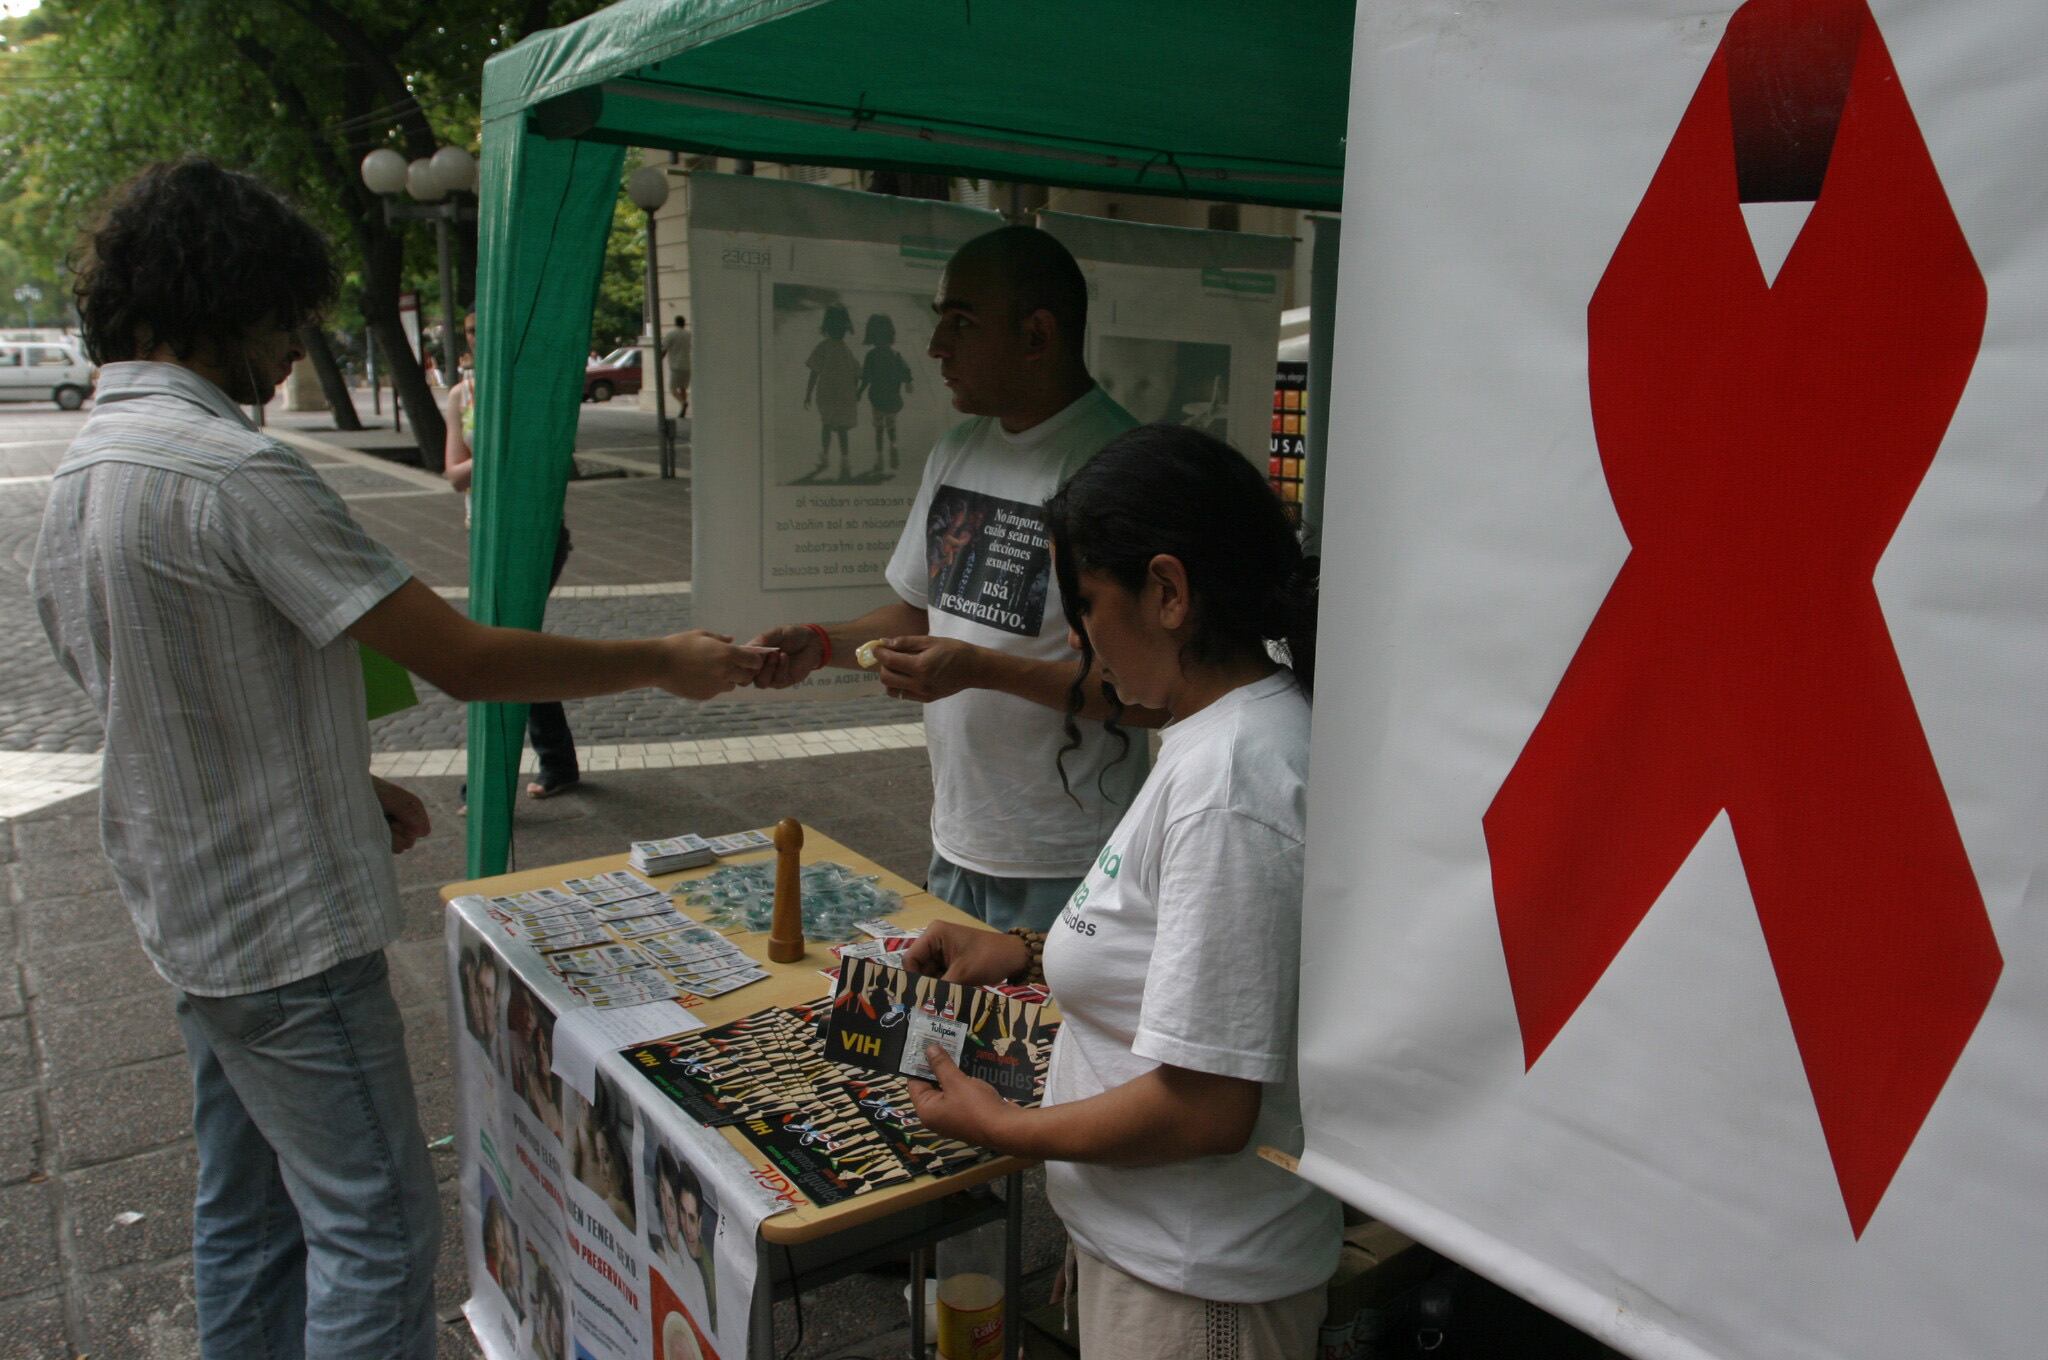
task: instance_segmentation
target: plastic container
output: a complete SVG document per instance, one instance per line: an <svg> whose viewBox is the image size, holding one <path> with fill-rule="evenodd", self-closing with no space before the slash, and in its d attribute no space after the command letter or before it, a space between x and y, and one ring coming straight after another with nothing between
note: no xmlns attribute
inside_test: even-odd
<svg viewBox="0 0 2048 1360"><path fill-rule="evenodd" d="M941 1360L1002 1360L1004 1342L1003 1232L1000 1225L988 1224L939 1243L936 1324L938 1354Z"/></svg>

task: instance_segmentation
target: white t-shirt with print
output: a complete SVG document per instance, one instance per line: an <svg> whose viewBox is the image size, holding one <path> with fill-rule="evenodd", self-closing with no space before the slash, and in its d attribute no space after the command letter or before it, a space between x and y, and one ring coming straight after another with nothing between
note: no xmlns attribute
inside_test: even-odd
<svg viewBox="0 0 2048 1360"><path fill-rule="evenodd" d="M1040 507L1065 479L1135 420L1097 387L1055 415L1022 433L1010 434L993 418L969 419L940 438L926 464L923 481L886 574L890 584L907 603L927 611L929 633L1039 660L1079 661L1066 642L1067 628ZM1082 874L1144 777L1147 765L1145 733L1127 731L1128 751L1097 722L1077 719L1083 742L1064 762L1076 803L1062 788L1055 761L1066 740L1061 712L1014 696L977 688L925 706L924 715L934 782L932 836L936 852L969 871L1005 878L1073 878Z"/></svg>
<svg viewBox="0 0 2048 1360"><path fill-rule="evenodd" d="M1080 1248L1157 1287L1216 1301L1254 1303L1286 1297L1324 1282L1336 1268L1342 1216L1334 1198L1257 1157L1260 1145L1300 1153L1302 1132L1295 1048L1310 714L1291 670L1233 691L1165 731L1159 763L1048 936L1046 976L1063 1015L1048 1078L1046 1105L1079 1101L1122 1085L1164 1064L1264 1084L1254 1132L1241 1152L1142 1168L1047 1163L1047 1196Z"/></svg>

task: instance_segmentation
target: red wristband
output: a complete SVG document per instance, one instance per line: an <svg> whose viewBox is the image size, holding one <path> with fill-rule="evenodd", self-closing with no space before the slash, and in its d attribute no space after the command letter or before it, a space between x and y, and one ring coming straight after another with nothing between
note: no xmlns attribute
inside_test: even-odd
<svg viewBox="0 0 2048 1360"><path fill-rule="evenodd" d="M815 634L819 641L822 653L820 667L829 665L832 657L832 644L829 634L824 627L814 623L807 623L802 625Z"/></svg>

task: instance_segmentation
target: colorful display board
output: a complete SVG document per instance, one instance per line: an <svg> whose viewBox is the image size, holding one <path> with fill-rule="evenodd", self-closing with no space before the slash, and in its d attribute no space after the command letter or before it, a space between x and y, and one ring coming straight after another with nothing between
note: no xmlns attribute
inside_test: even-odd
<svg viewBox="0 0 2048 1360"><path fill-rule="evenodd" d="M1283 360L1276 365L1270 431L1267 445L1269 482L1286 505L1291 519L1299 525L1302 514L1308 462L1308 363Z"/></svg>

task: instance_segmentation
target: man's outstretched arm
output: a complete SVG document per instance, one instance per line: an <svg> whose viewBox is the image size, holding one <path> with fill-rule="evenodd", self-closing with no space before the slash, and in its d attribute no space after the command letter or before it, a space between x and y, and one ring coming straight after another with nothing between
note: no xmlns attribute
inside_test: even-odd
<svg viewBox="0 0 2048 1360"><path fill-rule="evenodd" d="M753 639L750 644L778 649L776 656L770 657L753 683L762 688L784 688L800 682L826 663L836 668L860 669L855 653L863 643L905 631L922 632L928 626L926 611L898 598L858 618L830 624L794 624L768 629Z"/></svg>
<svg viewBox="0 0 2048 1360"><path fill-rule="evenodd" d="M1057 661L1022 657L954 639L915 635L890 637L877 650L882 681L892 695L921 702L933 702L972 687L1010 694L1064 713L1079 669L1079 655ZM1110 718L1113 708L1104 693L1099 663L1084 681L1078 716L1100 721ZM1116 715L1120 726L1138 728L1162 727L1169 716L1161 710L1126 706Z"/></svg>
<svg viewBox="0 0 2048 1360"><path fill-rule="evenodd" d="M581 698L652 686L691 699L708 699L752 680L761 667L763 656L701 629L655 638L613 641L573 638L474 623L414 577L363 615L348 631L351 637L381 652L459 701L521 702Z"/></svg>

